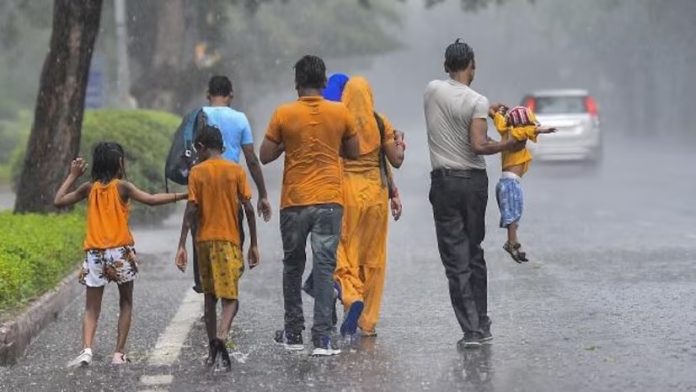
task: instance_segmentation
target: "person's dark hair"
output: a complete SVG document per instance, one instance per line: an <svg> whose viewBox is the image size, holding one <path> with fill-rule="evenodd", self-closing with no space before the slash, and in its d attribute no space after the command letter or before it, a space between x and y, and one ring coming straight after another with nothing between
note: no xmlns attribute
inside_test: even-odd
<svg viewBox="0 0 696 392"><path fill-rule="evenodd" d="M126 176L123 170L122 161L125 156L123 148L120 144L112 142L101 142L96 144L93 150L91 176L92 181L97 182L97 181L105 184L120 176Z"/></svg>
<svg viewBox="0 0 696 392"><path fill-rule="evenodd" d="M326 67L324 61L319 57L311 55L305 55L294 65L295 73L295 81L298 87L305 88L313 88L320 89L325 87L326 81Z"/></svg>
<svg viewBox="0 0 696 392"><path fill-rule="evenodd" d="M456 41L448 46L445 52L445 67L448 72L454 72L464 70L474 61L474 50L459 38Z"/></svg>
<svg viewBox="0 0 696 392"><path fill-rule="evenodd" d="M197 132L194 143L196 144L200 144L209 149L213 149L222 152L224 144L221 132L217 127L210 125L206 125Z"/></svg>
<svg viewBox="0 0 696 392"><path fill-rule="evenodd" d="M232 94L232 83L229 78L225 76L218 75L213 77L209 80L208 89L208 95L212 96L226 97Z"/></svg>

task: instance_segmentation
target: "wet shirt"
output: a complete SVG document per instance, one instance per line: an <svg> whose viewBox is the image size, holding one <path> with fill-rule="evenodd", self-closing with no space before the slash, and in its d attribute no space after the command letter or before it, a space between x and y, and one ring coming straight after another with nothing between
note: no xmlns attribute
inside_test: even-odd
<svg viewBox="0 0 696 392"><path fill-rule="evenodd" d="M196 203L198 207L198 230L196 242L211 241L228 241L240 246L239 207L240 200L246 201L251 199L251 191L244 171L239 164L219 158L212 158L195 165L191 170L188 187L189 201Z"/></svg>
<svg viewBox="0 0 696 392"><path fill-rule="evenodd" d="M489 103L486 97L478 93L465 84L451 79L447 80L436 80L429 83L424 94L424 108L432 169L444 168L461 170L478 169L485 169L486 165L483 157L474 153L470 141L469 133L472 120L476 118L486 119L488 115Z"/></svg>
<svg viewBox="0 0 696 392"><path fill-rule="evenodd" d="M134 245L134 241L128 226L129 212L129 205L122 200L118 190L119 180L115 179L106 184L97 181L92 184L87 201L87 220L86 237L83 246L84 250L102 250Z"/></svg>
<svg viewBox="0 0 696 392"><path fill-rule="evenodd" d="M496 113L493 119L494 124L503 141L513 138L519 141L528 140L536 142L537 134L535 125L515 127L508 126L508 121L502 114ZM513 166L522 165L522 174L526 173L532 159L532 154L525 148L518 151L502 151L501 163L503 171Z"/></svg>
<svg viewBox="0 0 696 392"><path fill-rule="evenodd" d="M340 152L343 140L352 137L356 134L353 118L343 104L328 101L319 96L302 97L294 102L282 105L277 108L270 121L265 137L272 142L284 145L285 158L281 202L281 209L289 207L336 203L343 204L342 189L342 179L343 173Z"/></svg>
<svg viewBox="0 0 696 392"><path fill-rule="evenodd" d="M223 155L225 159L239 163L241 150L243 145L253 144L253 137L248 119L245 114L225 106L207 106L202 108L207 117L207 123L218 128L222 133L225 150Z"/></svg>

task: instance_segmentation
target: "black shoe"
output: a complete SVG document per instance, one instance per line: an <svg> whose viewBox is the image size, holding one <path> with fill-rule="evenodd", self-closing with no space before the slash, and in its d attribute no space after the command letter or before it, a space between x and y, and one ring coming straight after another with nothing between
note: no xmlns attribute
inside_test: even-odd
<svg viewBox="0 0 696 392"><path fill-rule="evenodd" d="M200 285L194 285L192 288L195 292L201 294L199 293L203 293L203 289L202 288Z"/></svg>
<svg viewBox="0 0 696 392"><path fill-rule="evenodd" d="M478 332L467 332L462 339L457 342L457 347L460 351L466 349L473 349L481 347L483 343L483 334Z"/></svg>
<svg viewBox="0 0 696 392"><path fill-rule="evenodd" d="M304 350L303 340L301 332L296 334L285 332L285 330L278 330L275 332L274 341L278 344L284 345L285 349L289 351L299 351Z"/></svg>

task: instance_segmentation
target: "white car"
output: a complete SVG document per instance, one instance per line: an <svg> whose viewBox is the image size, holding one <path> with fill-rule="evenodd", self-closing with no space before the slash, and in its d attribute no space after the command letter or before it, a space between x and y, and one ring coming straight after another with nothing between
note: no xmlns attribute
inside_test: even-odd
<svg viewBox="0 0 696 392"><path fill-rule="evenodd" d="M537 143L526 143L536 160L559 161L583 161L600 162L602 155L602 143L598 107L593 97L585 90L547 90L535 92L526 96L521 104L531 109L536 115L538 121L545 127L553 127L557 129L556 133L540 135Z"/></svg>

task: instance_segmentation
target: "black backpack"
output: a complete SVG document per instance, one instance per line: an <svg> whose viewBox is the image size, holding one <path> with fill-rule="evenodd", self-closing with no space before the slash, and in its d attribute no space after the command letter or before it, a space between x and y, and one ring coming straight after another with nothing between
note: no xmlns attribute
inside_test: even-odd
<svg viewBox="0 0 696 392"><path fill-rule="evenodd" d="M198 128L199 129L207 123L207 118L202 108L198 108L184 116L181 123L173 137L172 143L165 164L165 184L168 193L168 179L180 185L188 185L188 177L191 167L197 162L197 157L193 145Z"/></svg>

